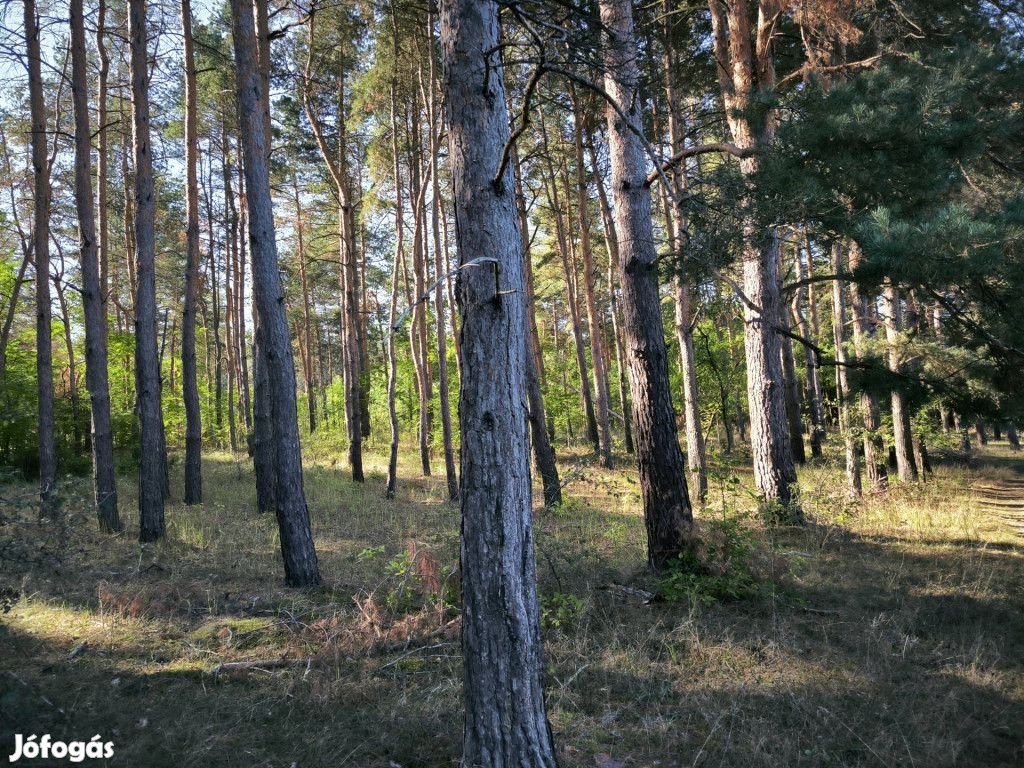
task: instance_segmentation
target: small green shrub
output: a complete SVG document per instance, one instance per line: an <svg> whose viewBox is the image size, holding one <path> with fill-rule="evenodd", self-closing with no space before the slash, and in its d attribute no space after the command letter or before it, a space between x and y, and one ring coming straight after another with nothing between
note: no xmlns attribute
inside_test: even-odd
<svg viewBox="0 0 1024 768"><path fill-rule="evenodd" d="M542 626L546 629L566 629L576 624L584 612L585 604L582 599L574 595L557 592L549 596L541 596L541 618Z"/></svg>
<svg viewBox="0 0 1024 768"><path fill-rule="evenodd" d="M666 570L658 582L657 592L662 599L671 602L688 601L691 605L705 607L720 601L729 602L753 598L761 594L766 584L755 574L755 563L758 553L753 533L743 525L738 517L704 523L701 527L698 542L694 548L680 555Z"/></svg>

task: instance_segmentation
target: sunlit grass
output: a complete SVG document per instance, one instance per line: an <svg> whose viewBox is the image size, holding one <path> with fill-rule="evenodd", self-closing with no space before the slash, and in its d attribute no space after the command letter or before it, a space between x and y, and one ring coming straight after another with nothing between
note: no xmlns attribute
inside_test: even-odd
<svg viewBox="0 0 1024 768"><path fill-rule="evenodd" d="M601 752L634 765L811 766L834 765L1010 765L1022 754L1016 725L1024 715L1024 587L1021 541L972 495L972 485L1016 478L1017 459L997 445L969 466L939 463L928 482L849 502L839 466L839 446L829 443L826 458L801 470L801 497L809 522L804 528L766 529L756 520L752 476L743 455L713 458L708 505L696 513L703 526L737 518L756 542L768 583L757 598L737 603L643 605L610 589L614 585L655 588L644 568L645 534L635 468L626 456L606 471L585 451L562 451L563 505L534 511L540 595L544 603L547 705L564 766L590 766ZM361 765L445 765L457 759L461 737L461 661L453 584L448 580L458 561L459 507L446 502L444 477L420 478L418 455L402 453L398 499L383 499L385 455L367 454L365 484L352 484L342 452L308 443L305 454L306 491L325 585L305 592L283 587L275 518L256 512L251 466L241 454L212 453L204 461L204 504L188 507L173 496L167 506L167 540L142 547L135 541L134 481L121 479L124 535L101 536L88 509L88 482L68 480L65 535L35 522L30 486L5 488L0 582L20 595L4 622L0 674L17 674L17 718L0 702L5 721L72 734L116 732L119 760L146 766ZM212 677L217 664L252 661L279 662L280 666ZM443 579L442 596L424 587L419 557Z"/></svg>

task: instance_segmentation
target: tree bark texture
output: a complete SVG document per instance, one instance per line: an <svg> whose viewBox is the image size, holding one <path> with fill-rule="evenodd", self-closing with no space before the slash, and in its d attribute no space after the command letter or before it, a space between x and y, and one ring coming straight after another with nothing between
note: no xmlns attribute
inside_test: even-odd
<svg viewBox="0 0 1024 768"><path fill-rule="evenodd" d="M459 263L458 299L462 320L462 375L460 397L463 614L465 724L463 765L470 768L556 765L556 755L545 711L531 503L531 490L527 428L527 325L522 245L517 220L512 172L509 166L495 179L509 130L502 69L496 49L499 39L499 5L492 0L442 0L439 8Z"/></svg>
<svg viewBox="0 0 1024 768"><path fill-rule="evenodd" d="M621 115L610 106L606 107L614 216L619 252L618 275L622 290L623 329L631 389L634 436L648 538L648 562L656 570L690 547L693 537L693 521L685 474L685 463L679 444L671 391L658 284L657 257L653 234L650 190L646 186L645 158L640 140L642 120L636 43L631 0L600 0L600 16L606 31L604 38L605 89L623 111Z"/></svg>
<svg viewBox="0 0 1024 768"><path fill-rule="evenodd" d="M273 426L276 509L286 580L290 586L309 586L321 582L305 498L296 406L295 375L276 246L270 184L268 139L262 106L267 96L257 68L255 29L252 5L242 0L232 0L233 34L241 141L248 198L250 248L254 293L264 344L270 418Z"/></svg>

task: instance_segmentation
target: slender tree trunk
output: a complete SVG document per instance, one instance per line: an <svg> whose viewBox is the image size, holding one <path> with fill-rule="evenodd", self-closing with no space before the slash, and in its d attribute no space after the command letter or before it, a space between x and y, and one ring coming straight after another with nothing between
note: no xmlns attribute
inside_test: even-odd
<svg viewBox="0 0 1024 768"><path fill-rule="evenodd" d="M545 507L553 507L562 504L561 483L559 477L554 449L552 445L543 398L538 361L542 360L536 317L536 298L534 290L529 230L525 198L523 191L518 152L513 145L510 155L510 162L512 166L520 237L522 244L524 260L524 277L526 282L527 342L527 387L531 440L536 468L541 477Z"/></svg>
<svg viewBox="0 0 1024 768"><path fill-rule="evenodd" d="M21 289L24 282L28 267L31 261L31 244L26 242L23 246L24 254L13 284L10 301L7 307L3 325L0 329L0 385L4 384L6 377L7 349L14 320L17 310L17 306Z"/></svg>
<svg viewBox="0 0 1024 768"><path fill-rule="evenodd" d="M248 240L248 221L245 205L241 204L239 249L235 274L236 283L235 298L237 319L235 325L237 376L240 403L239 404L243 422L247 433L252 430L251 395L247 354L247 337L245 315L246 298L245 285L245 275L248 256L246 244ZM244 182L240 191L240 198L244 201Z"/></svg>
<svg viewBox="0 0 1024 768"><path fill-rule="evenodd" d="M891 398L894 444L899 479L903 482L915 482L918 478L918 470L914 461L909 413L904 394L896 388L891 391ZM893 373L902 373L902 362L898 348L902 326L902 316L899 292L891 281L887 280L883 290L886 307L886 317L885 324L887 341L889 348L887 357L890 369Z"/></svg>
<svg viewBox="0 0 1024 768"><path fill-rule="evenodd" d="M678 273L673 279L675 306L674 324L678 345L683 388L686 444L691 487L695 488L698 502L704 504L708 489L705 448L696 378L697 373L692 332L693 317L690 290ZM682 150L685 144L685 131L678 96L673 79L675 61L670 47L666 46L664 59L666 100L668 104L668 125L671 148L673 155ZM664 205L672 250L678 259L682 260L685 241L686 217L680 201L673 205ZM680 195L688 186L688 174L684 164L677 164L673 170L673 178ZM668 3L664 0L663 5L667 24L670 17ZM663 186L662 191L667 204L669 195Z"/></svg>
<svg viewBox="0 0 1024 768"><path fill-rule="evenodd" d="M503 75L494 52L499 40L499 5L492 0L441 0L440 15L458 246L462 268L459 279L463 365L460 393L464 684L465 716L463 765L493 768L556 766L556 754L545 710L542 680L543 668L532 527L531 492L526 413L527 328L521 235L517 227L512 171L501 157L509 134Z"/></svg>
<svg viewBox="0 0 1024 768"><path fill-rule="evenodd" d="M584 120L582 108L574 87L570 82L569 91L573 106L574 122L574 142L577 182L577 212L579 228L579 240L583 263L583 283L593 375L595 412L598 435L598 448L602 465L607 468L612 467L612 450L609 420L609 391L601 326L595 291L595 269L590 236L589 193L583 151Z"/></svg>
<svg viewBox="0 0 1024 768"><path fill-rule="evenodd" d="M426 310L429 299L427 295L425 267L427 245L426 234L426 194L428 179L419 173L419 159L422 155L418 104L414 104L412 115L411 145L413 149L410 165L413 191L415 191L413 216L415 221L412 248L413 302L412 320L410 324L410 344L413 356L419 409L418 434L421 471L424 476L431 476L430 453L431 417L430 405L432 386L429 369L429 345L426 332L427 326Z"/></svg>
<svg viewBox="0 0 1024 768"><path fill-rule="evenodd" d="M839 406L839 427L844 439L847 485L849 495L854 498L860 497L862 488L857 445L851 429L849 414L849 388L847 368L848 357L845 338L846 316L846 300L845 281L836 279L833 283L833 328L837 365L836 369ZM838 274L842 272L843 260L841 243L834 242L832 254L833 273Z"/></svg>
<svg viewBox="0 0 1024 768"><path fill-rule="evenodd" d="M164 496L165 464L161 396L161 382L156 332L157 316L155 272L155 222L156 206L150 138L149 95L146 6L145 0L129 0L129 22L135 163L135 228L137 295L135 303L136 373L140 422L140 476L139 480L140 540L144 542L156 540L164 536Z"/></svg>
<svg viewBox="0 0 1024 768"><path fill-rule="evenodd" d="M385 495L388 500L395 497L397 483L397 466L400 436L396 404L397 385L396 328L399 286L399 275L404 255L404 207L400 156L397 83L397 73L393 73L390 85L390 105L393 161L393 178L395 190L395 246L389 306L389 319L387 333L387 399L391 437ZM393 0L390 8L393 34L394 61L398 62L400 55L400 43L396 4Z"/></svg>
<svg viewBox="0 0 1024 768"><path fill-rule="evenodd" d="M109 234L107 181L108 177L108 156L107 98L109 71L109 57L106 46L106 0L99 0L97 7L96 47L99 60L97 104L97 136L96 211L98 218L98 253L100 288L99 296L103 311L103 330L106 346L109 324L109 308L108 303L111 282L109 272L110 261L109 256Z"/></svg>
<svg viewBox="0 0 1024 768"><path fill-rule="evenodd" d="M795 353L792 337L780 336L781 365L785 390L786 410L793 460L801 465L806 463L806 454L803 439L802 409L799 382L797 377ZM792 324L788 305L780 300L779 307L779 324L789 330Z"/></svg>
<svg viewBox="0 0 1024 768"><path fill-rule="evenodd" d="M305 249L303 213L297 175L293 173L293 188L296 211L296 255L298 263L301 284L303 307L303 321L302 332L304 343L303 367L307 397L308 420L310 434L316 431L316 394L314 388L314 370L312 354L311 316L312 312Z"/></svg>
<svg viewBox="0 0 1024 768"><path fill-rule="evenodd" d="M238 451L238 443L236 425L236 401L235 397L236 373L235 356L236 342L234 338L233 326L236 318L234 295L234 283L233 274L235 267L237 248L237 230L230 230L226 233L229 246L225 252L225 268L224 272L225 294L225 337L227 380L228 386L226 403L229 429L229 444L232 452ZM226 191L226 197L230 197L230 193Z"/></svg>
<svg viewBox="0 0 1024 768"><path fill-rule="evenodd" d="M570 206L563 206L558 190L558 182L548 145L545 121L542 114L540 122L541 132L544 144L544 153L547 159L548 179L546 180L547 196L553 209L559 253L565 278L569 316L572 326L576 360L580 379L580 396L587 428L587 436L597 454L600 450L597 423L590 386L580 320L574 271L570 261L570 248L568 230L562 212Z"/></svg>
<svg viewBox="0 0 1024 768"><path fill-rule="evenodd" d="M819 459L822 454L822 442L824 435L820 380L817 353L808 347L805 351L806 361L807 389L810 402L810 443L812 456ZM816 317L816 312L813 308L814 298L806 288L800 288L795 293L791 309L797 321L799 332L805 338L817 341L817 328L812 328L803 310L804 299L808 299L810 313ZM807 250L808 261L805 268L801 253L801 249L797 246L795 253L796 277L799 282L809 277L813 266L810 251Z"/></svg>
<svg viewBox="0 0 1024 768"><path fill-rule="evenodd" d="M54 422L54 401L52 359L49 234L51 203L51 194L47 148L47 134L41 65L40 29L34 0L24 0L24 27L26 34L31 121L31 147L34 187L33 250L36 275L36 357L38 410L37 421L40 480L40 517L49 517L56 513L58 505L56 489L56 452Z"/></svg>
<svg viewBox="0 0 1024 768"><path fill-rule="evenodd" d="M874 491L882 491L888 487L888 472L884 444L881 433L881 420L878 402L874 393L865 390L860 393L860 409L863 415L864 432L863 445L866 473L870 489ZM853 332L855 353L859 360L866 356L868 342L875 334L868 312L867 301L858 282L851 282L850 287L853 315ZM850 273L855 273L860 263L861 253L859 245L855 241L850 243L848 261Z"/></svg>
<svg viewBox="0 0 1024 768"><path fill-rule="evenodd" d="M645 159L640 140L642 119L636 44L631 0L600 0L600 14L604 29L605 89L625 113L606 107L615 225L619 246L619 274L632 399L634 433L648 539L648 562L657 570L692 546L694 535L692 515L685 476L685 463L679 444L670 386L667 355L657 279L657 257L653 235L650 193L645 184Z"/></svg>
<svg viewBox="0 0 1024 768"><path fill-rule="evenodd" d="M201 262L199 220L198 178L197 89L192 34L191 0L182 0L181 4L186 92L185 97L186 237L187 250L181 350L183 395L186 422L185 433L184 497L185 504L197 504L202 502L202 472L201 467L202 429L195 344L196 310L199 299Z"/></svg>
<svg viewBox="0 0 1024 768"><path fill-rule="evenodd" d="M438 358L438 374L440 407L445 467L449 501L458 501L459 489L454 457L452 421L450 412L446 325L443 282L444 264L441 239L439 162L440 136L443 127L436 101L433 43L433 13L427 12L427 38L431 43L428 57L428 92L427 105L429 117L428 125L432 168L431 179L431 218L435 271L434 303Z"/></svg>
<svg viewBox="0 0 1024 768"><path fill-rule="evenodd" d="M587 146L593 176L597 190L608 257L608 270L607 277L616 361L618 398L623 427L623 435L627 454L631 455L635 453L632 432L631 408L628 397L628 388L623 337L620 321L619 294L615 279L619 257L618 244L613 217L598 162L597 154L592 134L587 132Z"/></svg>
<svg viewBox="0 0 1024 768"><path fill-rule="evenodd" d="M1006 427L1007 439L1012 451L1017 452L1021 450L1021 445L1018 431L1016 425L1012 423L1008 423Z"/></svg>
<svg viewBox="0 0 1024 768"><path fill-rule="evenodd" d="M73 444L76 450L82 449L82 422L78 383L79 379L74 344L72 336L72 328L69 308L63 283L64 259L61 253L61 274L53 276L53 282L56 293L61 314L66 353L68 361L68 394L71 400L72 418Z"/></svg>
<svg viewBox="0 0 1024 768"><path fill-rule="evenodd" d="M253 6L242 0L232 0L231 5L242 154L248 195L250 252L252 257L254 293L265 348L268 397L274 440L276 510L287 584L294 586L309 586L321 582L305 498L296 406L295 376L276 247L269 172L269 144L264 113L269 107L269 96L259 75Z"/></svg>
<svg viewBox="0 0 1024 768"><path fill-rule="evenodd" d="M233 184L233 170L231 156L231 144L227 116L228 111L226 103L222 111L222 129L221 133L222 149L222 173L225 207L224 291L225 295L224 322L225 365L227 370L227 396L226 400L229 431L229 444L232 452L238 451L238 438L236 426L236 354L237 344L234 327L237 319L235 304L235 284L234 274L236 270L239 247L239 216Z"/></svg>

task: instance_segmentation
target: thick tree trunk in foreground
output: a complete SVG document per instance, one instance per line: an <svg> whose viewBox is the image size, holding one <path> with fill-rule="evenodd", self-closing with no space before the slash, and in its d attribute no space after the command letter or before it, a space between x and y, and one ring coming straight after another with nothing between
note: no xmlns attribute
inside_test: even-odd
<svg viewBox="0 0 1024 768"><path fill-rule="evenodd" d="M135 220L136 276L137 284L135 306L136 372L138 407L141 428L139 494L140 518L140 540L144 542L159 539L164 535L164 492L165 466L157 327L155 268L155 224L156 204L151 153L148 97L149 87L146 10L145 0L129 0L129 19L135 164Z"/></svg>
<svg viewBox="0 0 1024 768"><path fill-rule="evenodd" d="M641 99L638 94L637 50L630 0L600 0L600 15L607 32L604 38L605 89L625 113L621 116L610 106L606 107L615 223L619 250L619 278L622 288L623 331L626 342L632 401L634 436L648 538L648 562L654 568L660 568L689 547L693 537L693 520L685 476L685 462L679 445L670 384L657 278L657 255L653 236L650 192L645 183L646 171L644 154L638 135L642 128Z"/></svg>
<svg viewBox="0 0 1024 768"><path fill-rule="evenodd" d="M512 171L507 165L495 179L509 131L503 73L494 52L499 40L499 5L492 0L443 0L439 6L460 270L458 299L462 318L462 376L460 396L464 687L465 717L463 765L468 768L555 767L555 751L545 709L542 681L543 668L534 554L526 399L527 333L522 245L517 224Z"/></svg>
<svg viewBox="0 0 1024 768"><path fill-rule="evenodd" d="M56 484L56 454L54 424L54 402L52 358L49 234L51 202L51 192L47 151L46 117L41 70L40 30L36 12L35 0L24 0L24 26L26 33L31 121L31 149L34 184L33 191L33 249L36 277L36 355L38 410L37 420L40 480L40 517L48 517L57 510Z"/></svg>
<svg viewBox="0 0 1024 768"><path fill-rule="evenodd" d="M185 504L197 504L202 502L202 478L201 467L202 431L195 343L196 333L196 316L200 287L200 248L198 182L197 90L192 35L191 0L182 0L181 6L186 90L185 101L186 229L186 244L187 250L181 350L182 366L182 383L186 422L185 434L184 499Z"/></svg>
<svg viewBox="0 0 1024 768"><path fill-rule="evenodd" d="M122 528L118 512L108 375L106 317L97 247L91 169L91 136L88 103L87 54L83 13L83 0L70 0L72 83L75 119L75 194L80 233L80 259L86 340L85 350L87 386L90 394L92 432L91 439L95 500L100 528L106 531L118 531Z"/></svg>
<svg viewBox="0 0 1024 768"><path fill-rule="evenodd" d="M253 8L244 0L232 0L231 4L242 152L248 198L250 247L254 293L264 343L270 417L273 427L275 472L276 510L287 584L294 586L318 585L320 577L304 493L301 456L297 420L294 365L283 298L275 238L268 160L268 138L262 108L266 94L258 73Z"/></svg>

